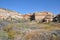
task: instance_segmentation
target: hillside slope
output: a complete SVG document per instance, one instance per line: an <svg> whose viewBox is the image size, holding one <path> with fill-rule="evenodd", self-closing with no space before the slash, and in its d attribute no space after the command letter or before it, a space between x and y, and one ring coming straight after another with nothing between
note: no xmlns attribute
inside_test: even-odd
<svg viewBox="0 0 60 40"><path fill-rule="evenodd" d="M24 18L20 15L23 15L17 12L6 9L2 8L0 8L0 18L5 18L5 19L10 16L10 17L15 18Z"/></svg>

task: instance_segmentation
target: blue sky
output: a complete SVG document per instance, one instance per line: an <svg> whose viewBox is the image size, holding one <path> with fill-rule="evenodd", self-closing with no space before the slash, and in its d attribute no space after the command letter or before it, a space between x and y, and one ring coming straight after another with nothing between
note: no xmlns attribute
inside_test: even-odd
<svg viewBox="0 0 60 40"><path fill-rule="evenodd" d="M55 14L56 14L60 13L60 0L0 0L0 8L6 8L12 10L14 10L23 14L34 12L43 12L41 11L53 12Z"/></svg>

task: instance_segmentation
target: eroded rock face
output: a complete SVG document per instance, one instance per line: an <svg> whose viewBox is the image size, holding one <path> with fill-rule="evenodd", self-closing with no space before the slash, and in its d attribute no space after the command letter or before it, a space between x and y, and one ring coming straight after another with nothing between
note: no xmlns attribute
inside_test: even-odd
<svg viewBox="0 0 60 40"><path fill-rule="evenodd" d="M53 19L53 22L59 22L60 24L60 14L56 15Z"/></svg>
<svg viewBox="0 0 60 40"><path fill-rule="evenodd" d="M38 21L38 22L43 20L44 18L46 22L54 20L53 19L54 15L50 12L35 12L31 14L27 14L23 15L17 12L6 9L2 8L0 8L0 18L4 19L8 19L11 20L8 18L20 19L29 20L33 21L32 20Z"/></svg>
<svg viewBox="0 0 60 40"><path fill-rule="evenodd" d="M35 20L38 21L38 22L43 20L43 18L46 22L51 21L52 21L54 16L53 13L49 12L38 12L34 13L35 15ZM32 16L32 18L33 18L33 17Z"/></svg>
<svg viewBox="0 0 60 40"><path fill-rule="evenodd" d="M23 15L17 12L6 9L2 8L0 8L0 18L4 18L5 19L9 17L10 16L13 18L24 18L21 16Z"/></svg>

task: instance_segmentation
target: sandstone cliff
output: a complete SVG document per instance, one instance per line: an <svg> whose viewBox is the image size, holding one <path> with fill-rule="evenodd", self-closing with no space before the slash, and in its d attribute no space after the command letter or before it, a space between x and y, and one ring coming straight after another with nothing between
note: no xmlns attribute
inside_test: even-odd
<svg viewBox="0 0 60 40"><path fill-rule="evenodd" d="M0 8L0 18L4 18L5 19L9 17L9 16L13 18L24 18L21 16L23 15L17 12L6 9L2 8Z"/></svg>

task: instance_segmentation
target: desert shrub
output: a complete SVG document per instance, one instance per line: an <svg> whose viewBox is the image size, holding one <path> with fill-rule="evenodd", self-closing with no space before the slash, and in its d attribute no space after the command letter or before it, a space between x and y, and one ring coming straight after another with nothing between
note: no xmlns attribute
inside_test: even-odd
<svg viewBox="0 0 60 40"><path fill-rule="evenodd" d="M34 31L36 32L29 32L24 36L23 40L50 40L51 37L49 33L47 32L42 32L38 31L40 32Z"/></svg>
<svg viewBox="0 0 60 40"><path fill-rule="evenodd" d="M8 40L13 40L14 38L15 32L16 31L12 30L13 26L13 24L11 24L7 25L4 29L5 32L7 32L8 38Z"/></svg>
<svg viewBox="0 0 60 40"><path fill-rule="evenodd" d="M18 22L20 23L31 22L30 19L25 20L27 19L19 19Z"/></svg>
<svg viewBox="0 0 60 40"><path fill-rule="evenodd" d="M52 32L51 30L52 39L50 40L60 40L60 30L53 30Z"/></svg>
<svg viewBox="0 0 60 40"><path fill-rule="evenodd" d="M0 40L8 40L8 36L6 32L2 30L0 30Z"/></svg>

